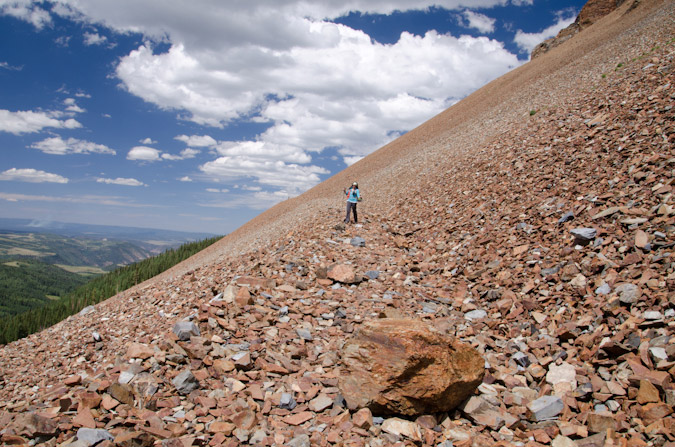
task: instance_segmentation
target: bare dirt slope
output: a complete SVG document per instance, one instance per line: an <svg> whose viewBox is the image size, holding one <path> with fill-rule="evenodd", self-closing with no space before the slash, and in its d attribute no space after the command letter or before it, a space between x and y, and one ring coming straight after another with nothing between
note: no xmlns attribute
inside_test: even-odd
<svg viewBox="0 0 675 447"><path fill-rule="evenodd" d="M116 445L397 445L658 446L674 441L675 367L675 207L673 196L675 165L675 1L644 0L631 10L631 1L561 45L490 84L438 116L298 198L280 204L171 271L44 331L0 348L0 440L4 443L58 445L73 441L85 446L86 427ZM476 348L487 362L484 382L465 405L449 412L404 419L346 409L337 384L341 373L340 348L365 320L384 317L418 318ZM340 226L343 210L342 187L357 179L367 199L360 206L361 225ZM189 318L201 334L179 342L171 327ZM354 278L330 279L328 272L335 264Z"/></svg>

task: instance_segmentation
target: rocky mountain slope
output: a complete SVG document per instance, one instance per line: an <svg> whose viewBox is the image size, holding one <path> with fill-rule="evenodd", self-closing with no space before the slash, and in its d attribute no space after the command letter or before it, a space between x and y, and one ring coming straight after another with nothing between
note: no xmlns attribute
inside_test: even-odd
<svg viewBox="0 0 675 447"><path fill-rule="evenodd" d="M535 47L531 54L531 58L534 59L563 43L608 14L615 10L623 4L626 0L589 0L582 9L574 22L567 27L559 31L557 35L544 41ZM631 6L628 8L628 12L640 5L641 0L632 0Z"/></svg>
<svg viewBox="0 0 675 447"><path fill-rule="evenodd" d="M159 277L46 330L0 349L0 439L5 443L97 445L409 445L646 446L673 443L675 287L673 181L675 165L675 39L675 2L644 0L630 11L627 3L556 48L495 81L433 119L298 198L281 203L195 257ZM476 348L487 364L483 382L465 404L449 412L404 417L346 408L339 389L342 347L369 319L412 317ZM343 226L342 187L357 179L366 198L359 206L361 224Z"/></svg>

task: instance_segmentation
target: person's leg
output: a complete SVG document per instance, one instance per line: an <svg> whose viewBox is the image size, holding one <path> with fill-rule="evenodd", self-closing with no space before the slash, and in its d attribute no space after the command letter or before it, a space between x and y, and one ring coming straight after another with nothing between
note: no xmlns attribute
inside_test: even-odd
<svg viewBox="0 0 675 447"><path fill-rule="evenodd" d="M346 205L346 216L344 221L345 223L349 223L350 217L350 210L351 202L347 202Z"/></svg>
<svg viewBox="0 0 675 447"><path fill-rule="evenodd" d="M357 212L357 204L355 203L353 203L353 208L354 222L357 223L358 223Z"/></svg>

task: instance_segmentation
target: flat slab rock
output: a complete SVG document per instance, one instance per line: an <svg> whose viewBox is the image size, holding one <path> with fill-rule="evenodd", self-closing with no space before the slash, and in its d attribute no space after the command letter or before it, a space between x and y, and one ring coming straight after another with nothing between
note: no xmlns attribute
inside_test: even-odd
<svg viewBox="0 0 675 447"><path fill-rule="evenodd" d="M354 336L344 344L342 351L343 373L340 377L339 386L349 408L354 409L368 407L375 413L389 414L416 415L447 411L456 407L470 395L483 380L485 361L474 348L441 333L421 320L413 319L381 319L365 322Z"/></svg>

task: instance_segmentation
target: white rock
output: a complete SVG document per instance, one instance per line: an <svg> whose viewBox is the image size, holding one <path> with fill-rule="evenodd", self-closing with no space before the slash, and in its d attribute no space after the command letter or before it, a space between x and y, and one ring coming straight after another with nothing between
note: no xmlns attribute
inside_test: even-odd
<svg viewBox="0 0 675 447"><path fill-rule="evenodd" d="M546 381L554 386L560 383L565 382L569 383L572 390L577 388L576 374L576 370L574 366L564 361L560 366L553 364L550 365L549 370L546 376Z"/></svg>
<svg viewBox="0 0 675 447"><path fill-rule="evenodd" d="M419 425L413 422L397 418L389 418L384 421L382 425L382 430L387 433L393 434L399 436L403 436L413 440L414 441L422 441L422 434Z"/></svg>

